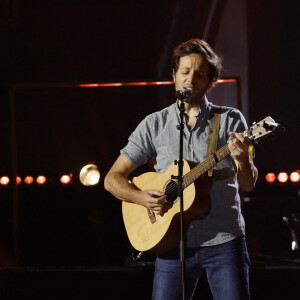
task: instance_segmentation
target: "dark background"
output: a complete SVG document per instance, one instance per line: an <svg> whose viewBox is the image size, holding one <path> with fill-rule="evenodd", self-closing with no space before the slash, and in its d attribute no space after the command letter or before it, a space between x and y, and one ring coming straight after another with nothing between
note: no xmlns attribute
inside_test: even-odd
<svg viewBox="0 0 300 300"><path fill-rule="evenodd" d="M250 254L264 259L283 257L299 258L299 253L290 251L291 234L281 218L299 212L299 185L267 185L263 178L267 172L292 171L299 169L298 113L299 107L296 91L298 80L299 47L297 42L298 24L294 1L239 1L177 0L161 1L33 0L1 0L0 5L0 139L0 176L14 174L14 170L23 178L27 175L45 175L51 179L44 187L20 185L17 192L18 207L13 206L13 186L0 187L1 239L1 267L17 266L22 267L124 265L132 253L122 221L120 202L103 190L103 179L131 132L146 115L173 102L173 86L139 86L80 88L78 83L92 83L162 81L172 80L169 66L173 48L178 44L191 38L205 38L217 52L223 56L224 64L223 77L236 77L241 79L241 109L250 124L270 115L286 128L271 140L256 149L255 163L260 172L257 188L245 196L244 211L247 224ZM91 161L97 161L102 175L99 186L90 188L79 185L78 176L81 167ZM63 173L74 173L73 186L64 187L59 185L58 180ZM224 100L210 98L217 103Z"/></svg>

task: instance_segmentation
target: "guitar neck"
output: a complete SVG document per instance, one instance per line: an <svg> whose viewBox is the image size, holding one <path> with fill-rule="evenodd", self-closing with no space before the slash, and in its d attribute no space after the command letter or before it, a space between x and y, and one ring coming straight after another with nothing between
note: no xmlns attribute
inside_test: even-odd
<svg viewBox="0 0 300 300"><path fill-rule="evenodd" d="M183 180L183 184L184 188L188 187L191 184L197 179L211 168L213 167L220 161L230 154L230 151L228 147L228 143L224 146L216 151L214 155L210 155L206 160L196 166L192 169L184 176Z"/></svg>

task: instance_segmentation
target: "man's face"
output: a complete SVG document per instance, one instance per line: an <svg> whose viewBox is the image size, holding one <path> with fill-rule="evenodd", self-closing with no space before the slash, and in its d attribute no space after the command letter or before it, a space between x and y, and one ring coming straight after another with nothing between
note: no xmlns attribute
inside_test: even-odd
<svg viewBox="0 0 300 300"><path fill-rule="evenodd" d="M208 89L210 85L209 80L209 66L207 62L201 54L196 54L196 53L181 57L179 61L179 65L178 69L176 73L173 72L173 79L175 83L175 90L182 90L189 87L192 91L191 96L184 100L187 102L197 102L202 101L202 99Z"/></svg>

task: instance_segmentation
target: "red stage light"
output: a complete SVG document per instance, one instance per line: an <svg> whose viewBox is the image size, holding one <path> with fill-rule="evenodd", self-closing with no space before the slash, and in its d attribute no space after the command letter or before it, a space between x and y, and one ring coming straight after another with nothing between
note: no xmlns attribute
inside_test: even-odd
<svg viewBox="0 0 300 300"><path fill-rule="evenodd" d="M26 176L24 179L24 183L29 185L33 183L34 182L34 178L31 176Z"/></svg>
<svg viewBox="0 0 300 300"><path fill-rule="evenodd" d="M77 86L81 87L109 87L128 86L136 86L155 85L173 85L174 83L174 81L156 81L152 82L136 82L110 83L98 83L80 84ZM221 79L217 80L217 83L232 82L236 82L236 79Z"/></svg>
<svg viewBox="0 0 300 300"><path fill-rule="evenodd" d="M60 179L60 182L63 184L68 185L66 184L71 184L72 178L72 174L68 175L62 175Z"/></svg>
<svg viewBox="0 0 300 300"><path fill-rule="evenodd" d="M9 177L7 176L2 176L0 179L0 184L3 185L8 185L10 181Z"/></svg>
<svg viewBox="0 0 300 300"><path fill-rule="evenodd" d="M161 81L159 82L134 82L116 83L99 83L83 84L79 84L79 87L110 87L127 86L136 86L155 85L171 85L175 83L172 81Z"/></svg>
<svg viewBox="0 0 300 300"><path fill-rule="evenodd" d="M295 171L296 172L292 172L289 177L291 182L296 183L300 181L300 176L299 172Z"/></svg>
<svg viewBox="0 0 300 300"><path fill-rule="evenodd" d="M275 182L276 178L276 175L273 173L267 173L265 177L265 179L268 183L272 183Z"/></svg>
<svg viewBox="0 0 300 300"><path fill-rule="evenodd" d="M287 173L285 172L280 172L277 177L278 181L281 183L285 183L287 182L289 177Z"/></svg>

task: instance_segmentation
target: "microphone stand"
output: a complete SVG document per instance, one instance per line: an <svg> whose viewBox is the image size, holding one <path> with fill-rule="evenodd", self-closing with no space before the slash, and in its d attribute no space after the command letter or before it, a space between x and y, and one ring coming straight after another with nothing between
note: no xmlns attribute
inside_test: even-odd
<svg viewBox="0 0 300 300"><path fill-rule="evenodd" d="M178 180L178 195L180 199L180 225L181 229L180 250L180 255L182 275L182 292L183 300L187 299L186 298L186 275L185 252L185 245L184 222L184 218L183 195L183 163L184 165L183 158L183 140L184 120L185 104L183 99L181 97L177 97L182 101L179 108L180 112L180 123L177 127L180 131L180 135L179 156L179 160L173 163L178 164L178 176L172 176Z"/></svg>

